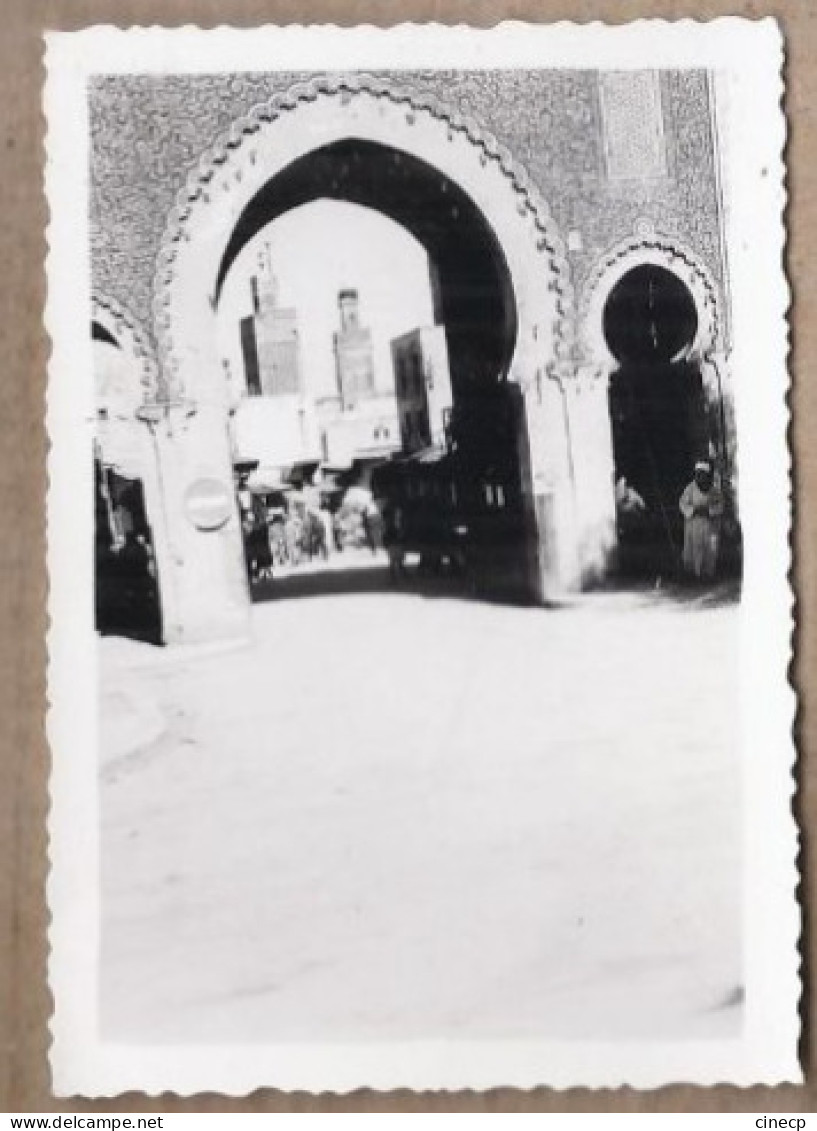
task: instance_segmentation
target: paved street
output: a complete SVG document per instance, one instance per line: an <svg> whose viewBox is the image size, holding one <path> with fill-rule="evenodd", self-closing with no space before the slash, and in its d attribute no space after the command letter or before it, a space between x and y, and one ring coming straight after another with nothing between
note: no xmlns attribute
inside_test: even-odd
<svg viewBox="0 0 817 1131"><path fill-rule="evenodd" d="M112 639L103 641L103 853L104 857L103 1026L106 1036L124 1040L236 1041L440 1037L706 1037L732 1032L739 1021L739 855L735 696L738 607L655 594L604 594L560 610L512 608L385 589L383 572L361 571L351 593L290 578L288 596L256 605L254 646L188 657Z"/></svg>

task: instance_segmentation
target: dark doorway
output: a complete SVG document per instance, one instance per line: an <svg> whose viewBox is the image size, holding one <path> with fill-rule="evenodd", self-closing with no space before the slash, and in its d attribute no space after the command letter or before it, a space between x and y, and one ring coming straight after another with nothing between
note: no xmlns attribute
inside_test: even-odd
<svg viewBox="0 0 817 1131"><path fill-rule="evenodd" d="M619 364L611 377L609 398L613 436L621 565L624 572L651 576L673 574L679 567L683 537L683 521L678 508L679 497L690 478L695 460L708 456L709 440L705 400L699 365L686 359L699 325L694 300L685 284L669 270L653 265L642 265L625 274L610 294L602 317L606 343Z"/></svg>
<svg viewBox="0 0 817 1131"><path fill-rule="evenodd" d="M123 476L95 459L95 583L96 627L99 634L121 636L156 644L162 643L162 622L152 534L146 513L143 487L140 480Z"/></svg>

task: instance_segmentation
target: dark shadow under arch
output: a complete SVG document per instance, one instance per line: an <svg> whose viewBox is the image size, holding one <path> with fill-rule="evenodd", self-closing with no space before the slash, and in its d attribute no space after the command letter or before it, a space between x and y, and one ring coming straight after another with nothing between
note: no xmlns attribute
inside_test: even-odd
<svg viewBox="0 0 817 1131"><path fill-rule="evenodd" d="M692 345L698 329L698 317L694 299L685 283L667 268L652 264L643 264L626 272L612 289L604 308L603 327L605 338L612 354L621 364L669 363Z"/></svg>
<svg viewBox="0 0 817 1131"><path fill-rule="evenodd" d="M709 455L710 439L700 366L688 357L698 329L698 317L694 299L685 283L674 272L653 264L642 264L625 273L610 292L603 313L603 328L607 345L619 364L610 376L610 405L616 478L619 485L619 545L625 570L648 575L670 575L679 568L684 526L677 503L691 476L694 462ZM629 491L635 492L643 505L638 510Z"/></svg>

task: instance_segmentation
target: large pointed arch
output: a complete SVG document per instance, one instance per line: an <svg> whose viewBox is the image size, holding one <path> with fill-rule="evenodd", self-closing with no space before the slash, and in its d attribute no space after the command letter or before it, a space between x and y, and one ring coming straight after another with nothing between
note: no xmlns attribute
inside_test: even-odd
<svg viewBox="0 0 817 1131"><path fill-rule="evenodd" d="M440 318L451 343L454 336L461 374L479 368L485 326L501 321L488 371L479 373L461 402L460 431L470 455L486 457L482 423L503 421L496 444L514 465L520 511L514 583L527 599L540 600L575 582L568 442L555 383L547 379L573 356L573 303L568 264L548 208L525 171L490 134L430 96L386 79L358 75L319 77L278 94L234 123L192 168L168 218L154 279L154 331L158 350L165 415L161 425L173 590L173 613L165 618L171 638L186 641L247 634L249 606L240 527L234 499L228 392L216 340L219 286L239 250L254 233L253 208L263 203L271 221L288 209L269 201L294 168L320 154L336 157L346 144L404 157L414 170L427 169L469 210L469 254L481 246L472 270L451 273L445 247L404 214L386 182L375 176L371 196L358 201L382 211L425 240L432 266L448 277L448 298L455 294L454 311L443 299ZM204 483L217 485L230 517L217 531L201 532L190 513L189 494ZM466 292L472 285L499 298L482 318ZM334 195L317 176L312 200ZM439 225L456 225L458 218L439 210ZM482 282L489 260L493 274L486 287ZM293 199L306 204L303 184Z"/></svg>
<svg viewBox="0 0 817 1131"><path fill-rule="evenodd" d="M202 343L209 339L222 259L240 218L255 195L289 165L317 149L348 138L394 147L438 170L470 198L493 231L508 265L518 316L517 344L507 367L509 379L529 385L550 361L568 356L571 297L569 275L562 245L547 207L526 172L490 134L431 96L380 78L356 75L318 77L275 96L233 124L192 169L169 217L157 263L154 290L155 328L167 397L210 400L217 392L204 373Z"/></svg>

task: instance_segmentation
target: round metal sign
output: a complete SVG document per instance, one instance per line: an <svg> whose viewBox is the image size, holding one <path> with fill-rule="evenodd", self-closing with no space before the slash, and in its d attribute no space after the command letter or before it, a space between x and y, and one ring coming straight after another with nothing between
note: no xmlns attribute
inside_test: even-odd
<svg viewBox="0 0 817 1131"><path fill-rule="evenodd" d="M220 480L213 478L202 478L191 484L185 494L185 508L188 518L196 528L202 531L216 531L226 524L233 510L234 502L230 489Z"/></svg>

